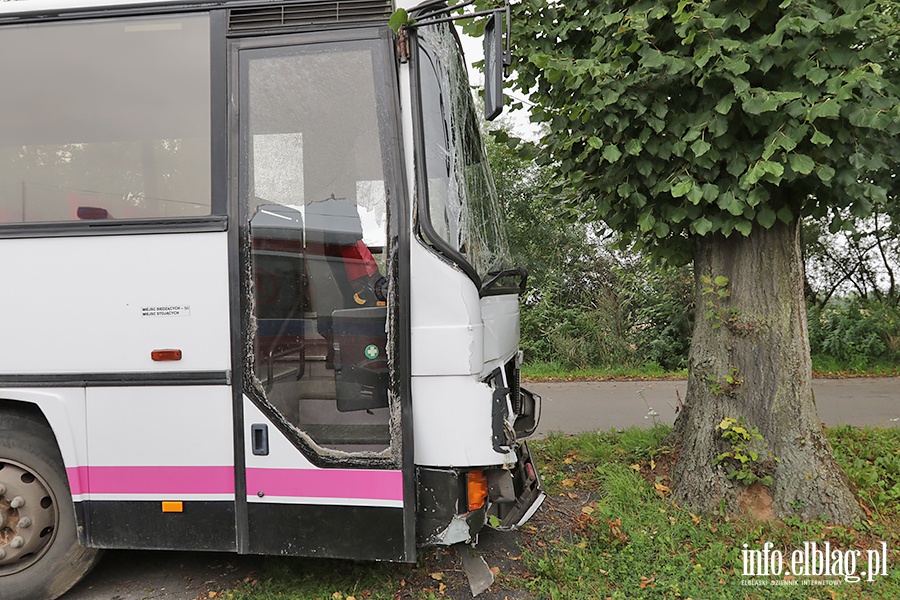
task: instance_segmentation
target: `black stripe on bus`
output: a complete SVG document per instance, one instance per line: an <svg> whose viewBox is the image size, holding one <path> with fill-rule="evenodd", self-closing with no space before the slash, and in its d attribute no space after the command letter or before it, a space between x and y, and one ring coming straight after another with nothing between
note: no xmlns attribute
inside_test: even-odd
<svg viewBox="0 0 900 600"><path fill-rule="evenodd" d="M228 226L226 215L213 215L200 217L182 218L155 218L112 220L16 223L0 224L0 239L19 239L65 237L77 237L133 235L147 235L220 232L226 231Z"/></svg>
<svg viewBox="0 0 900 600"><path fill-rule="evenodd" d="M99 501L93 500L79 503L89 523L88 543L90 547L112 549L232 551L236 550L234 523L234 502L229 500L223 501L204 501L184 500L182 512L162 512L162 501Z"/></svg>
<svg viewBox="0 0 900 600"><path fill-rule="evenodd" d="M282 555L401 562L415 561L405 550L404 529L404 512L403 508L360 506L249 503L250 541L250 554Z"/></svg>
<svg viewBox="0 0 900 600"><path fill-rule="evenodd" d="M0 388L59 387L121 387L186 386L199 386L230 385L231 381L230 371L219 371L152 372L92 373L60 374L0 374Z"/></svg>

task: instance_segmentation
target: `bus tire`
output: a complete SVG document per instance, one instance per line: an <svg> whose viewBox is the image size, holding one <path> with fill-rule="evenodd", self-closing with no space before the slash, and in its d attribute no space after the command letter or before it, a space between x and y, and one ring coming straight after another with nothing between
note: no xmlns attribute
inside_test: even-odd
<svg viewBox="0 0 900 600"><path fill-rule="evenodd" d="M66 592L86 575L99 559L101 551L83 547L78 543L74 508L62 459L52 434L47 425L31 415L16 413L0 413L0 600L54 600Z"/></svg>

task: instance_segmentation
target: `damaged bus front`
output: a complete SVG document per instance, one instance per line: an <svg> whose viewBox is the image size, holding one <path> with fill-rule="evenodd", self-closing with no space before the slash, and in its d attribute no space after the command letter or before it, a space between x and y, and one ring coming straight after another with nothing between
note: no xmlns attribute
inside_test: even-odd
<svg viewBox="0 0 900 600"><path fill-rule="evenodd" d="M427 19L420 22L412 37L410 78L416 110L414 116L416 210L414 223L416 243L411 245L412 347L412 390L419 505L418 526L420 540L428 544L449 544L472 539L486 518L504 528L512 528L529 519L544 497L524 439L533 433L539 416L540 399L519 385L520 365L518 295L523 291L526 273L512 263L504 229L503 212L496 195L471 96L466 69L454 29L445 23L430 25Z"/></svg>
<svg viewBox="0 0 900 600"><path fill-rule="evenodd" d="M474 542L483 526L511 530L529 519L544 497L525 439L537 428L541 399L519 386L519 299L526 277L510 256L460 47L447 3L377 0L19 0L0 3L0 51L17 58L0 64L0 75L10 93L0 95L0 272L9 293L0 298L3 338L0 342L0 598L58 598L91 568L104 548L195 550L412 562L422 547ZM397 36L388 25L398 7L416 19Z"/></svg>

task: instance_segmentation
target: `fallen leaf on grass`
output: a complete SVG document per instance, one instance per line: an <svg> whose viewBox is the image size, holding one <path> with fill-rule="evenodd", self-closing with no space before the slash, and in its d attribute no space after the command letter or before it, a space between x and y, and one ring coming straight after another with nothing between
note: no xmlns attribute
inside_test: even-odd
<svg viewBox="0 0 900 600"><path fill-rule="evenodd" d="M640 473L641 471L641 466L638 464L633 464L629 466L631 467L630 468Z"/></svg>
<svg viewBox="0 0 900 600"><path fill-rule="evenodd" d="M627 543L628 539L622 530L621 525L621 521L618 517L616 520L608 520L607 523L610 530L611 535L617 540L623 543Z"/></svg>
<svg viewBox="0 0 900 600"><path fill-rule="evenodd" d="M655 574L649 578L642 576L639 586L642 590L648 587L652 587L652 585L655 581Z"/></svg>
<svg viewBox="0 0 900 600"><path fill-rule="evenodd" d="M661 497L665 497L667 495L671 492L670 488L658 482L654 483L654 487L656 491Z"/></svg>
<svg viewBox="0 0 900 600"><path fill-rule="evenodd" d="M701 520L700 517L692 513L689 513L690 516L692 521L695 525L699 525Z"/></svg>
<svg viewBox="0 0 900 600"><path fill-rule="evenodd" d="M440 572L434 572L436 573L431 573L430 576L431 578L437 581L442 581L444 577L444 573Z"/></svg>

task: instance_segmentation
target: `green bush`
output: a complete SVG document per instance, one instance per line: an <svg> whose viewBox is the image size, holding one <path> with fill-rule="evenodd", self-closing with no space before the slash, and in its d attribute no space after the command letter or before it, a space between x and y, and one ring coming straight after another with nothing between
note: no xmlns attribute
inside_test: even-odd
<svg viewBox="0 0 900 600"><path fill-rule="evenodd" d="M854 369L863 369L869 364L900 360L900 308L887 303L857 297L832 301L822 309L813 306L809 311L809 326L811 351L815 355L833 358L839 363Z"/></svg>

